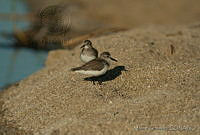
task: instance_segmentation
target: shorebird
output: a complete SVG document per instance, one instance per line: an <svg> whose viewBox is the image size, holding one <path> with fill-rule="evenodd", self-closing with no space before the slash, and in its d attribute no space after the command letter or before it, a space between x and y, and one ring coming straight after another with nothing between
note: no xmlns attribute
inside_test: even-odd
<svg viewBox="0 0 200 135"><path fill-rule="evenodd" d="M90 61L79 67L73 68L70 70L78 73L80 73L88 75L97 76L95 77L100 76L106 73L110 66L110 64L111 60L117 62L117 60L111 57L111 56L109 52L105 52L101 53L100 57Z"/></svg>
<svg viewBox="0 0 200 135"><path fill-rule="evenodd" d="M70 10L70 6L66 4L59 4L57 5L51 5L44 8L38 13L38 18L37 22L34 26L35 29L37 29L37 33L33 36L33 39L36 41L44 41L44 38L49 36L53 36L56 38L50 40L49 38L48 41L60 41L65 39L65 35L69 32L71 27Z"/></svg>
<svg viewBox="0 0 200 135"><path fill-rule="evenodd" d="M44 8L39 12L40 24L43 27L41 28L46 28L48 33L54 34L58 34L67 33L69 30L71 24L70 20L69 9L69 5L65 4L60 4L56 5L51 5Z"/></svg>
<svg viewBox="0 0 200 135"><path fill-rule="evenodd" d="M82 50L80 54L80 58L82 62L86 63L92 60L97 58L98 56L98 52L94 47L93 49L92 42L89 40L85 40L83 45L81 46Z"/></svg>

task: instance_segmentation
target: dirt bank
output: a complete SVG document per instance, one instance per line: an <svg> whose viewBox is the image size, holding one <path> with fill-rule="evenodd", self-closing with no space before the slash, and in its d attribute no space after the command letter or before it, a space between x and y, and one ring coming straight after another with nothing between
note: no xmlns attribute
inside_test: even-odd
<svg viewBox="0 0 200 135"><path fill-rule="evenodd" d="M78 66L82 64L79 58L79 46L73 50L59 50L50 52L46 63L46 67L22 81L17 85L10 87L1 94L1 99L4 103L2 107L3 111L3 118L15 127L24 131L31 132L35 134L106 134L137 134L141 135L146 134L177 134L181 135L192 134L197 135L200 131L199 127L200 125L200 106L200 61L200 24L168 27L151 26L138 28L127 31L91 39L94 45L100 52L105 51L111 52L112 56L118 59L119 63L113 63L110 70L105 78L101 78L104 81L102 86L94 85L88 81L84 81L85 75L74 73L69 71L70 68Z"/></svg>

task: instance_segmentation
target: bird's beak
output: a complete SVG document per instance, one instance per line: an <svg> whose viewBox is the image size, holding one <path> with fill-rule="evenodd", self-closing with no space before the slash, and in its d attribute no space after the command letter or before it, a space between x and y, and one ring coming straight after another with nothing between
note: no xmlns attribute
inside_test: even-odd
<svg viewBox="0 0 200 135"><path fill-rule="evenodd" d="M116 62L117 62L117 60L111 57L110 58L110 59Z"/></svg>

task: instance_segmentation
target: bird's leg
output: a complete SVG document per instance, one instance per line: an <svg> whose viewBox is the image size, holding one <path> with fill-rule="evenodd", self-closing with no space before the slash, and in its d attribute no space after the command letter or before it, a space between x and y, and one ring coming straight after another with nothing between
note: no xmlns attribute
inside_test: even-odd
<svg viewBox="0 0 200 135"><path fill-rule="evenodd" d="M92 83L93 81L93 85L95 85L95 81L93 79Z"/></svg>
<svg viewBox="0 0 200 135"><path fill-rule="evenodd" d="M102 85L102 81L98 81L98 84L101 85Z"/></svg>

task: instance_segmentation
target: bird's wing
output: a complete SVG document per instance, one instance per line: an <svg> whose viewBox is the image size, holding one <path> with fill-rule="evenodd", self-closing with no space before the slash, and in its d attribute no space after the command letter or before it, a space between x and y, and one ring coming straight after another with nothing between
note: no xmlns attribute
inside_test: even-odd
<svg viewBox="0 0 200 135"><path fill-rule="evenodd" d="M94 47L94 52L93 52L96 57L98 57L98 52Z"/></svg>
<svg viewBox="0 0 200 135"><path fill-rule="evenodd" d="M100 70L104 68L104 62L105 64L104 60L100 59L96 59L94 60L93 60L87 63L82 66L77 68L73 68L73 71L78 70L82 70L86 71L91 70Z"/></svg>

